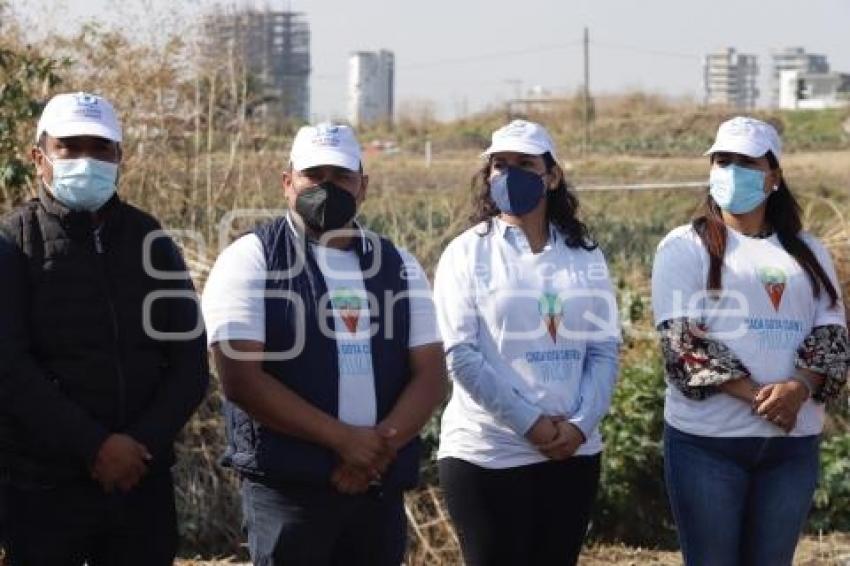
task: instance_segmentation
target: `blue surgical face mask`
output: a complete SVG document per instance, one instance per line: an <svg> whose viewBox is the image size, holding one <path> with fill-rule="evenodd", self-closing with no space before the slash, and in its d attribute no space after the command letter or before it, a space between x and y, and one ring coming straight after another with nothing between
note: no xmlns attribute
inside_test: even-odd
<svg viewBox="0 0 850 566"><path fill-rule="evenodd" d="M490 180L490 195L496 205L502 212L514 215L523 215L532 211L539 203L545 192L545 184L543 179L539 174L516 167L508 166L504 171Z"/></svg>
<svg viewBox="0 0 850 566"><path fill-rule="evenodd" d="M52 185L47 187L52 195L60 202L72 210L79 211L96 211L102 206L115 194L118 171L118 164L88 158L66 159L55 158L51 160L44 155L53 168Z"/></svg>
<svg viewBox="0 0 850 566"><path fill-rule="evenodd" d="M759 206L767 197L765 190L765 173L759 170L747 168L732 163L724 167L714 166L710 171L709 183L711 196L722 210L735 214L744 214L750 212Z"/></svg>

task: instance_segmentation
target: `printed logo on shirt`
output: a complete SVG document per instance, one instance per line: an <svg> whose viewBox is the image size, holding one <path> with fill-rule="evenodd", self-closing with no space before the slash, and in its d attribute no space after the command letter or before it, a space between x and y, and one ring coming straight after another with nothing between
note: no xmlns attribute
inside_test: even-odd
<svg viewBox="0 0 850 566"><path fill-rule="evenodd" d="M804 324L802 320L796 319L761 318L755 317L746 319L746 324L749 332L753 333L757 344L760 351L780 351L795 350L804 336Z"/></svg>
<svg viewBox="0 0 850 566"><path fill-rule="evenodd" d="M583 360L583 353L576 349L562 349L558 350L545 350L529 351L525 353L524 359L533 374L536 381L543 384L553 384L567 381L575 375L574 367L581 367Z"/></svg>
<svg viewBox="0 0 850 566"><path fill-rule="evenodd" d="M563 307L562 302L558 295L554 293L544 293L538 301L539 311L548 332L554 344L557 340L557 331L562 318L562 311Z"/></svg>
<svg viewBox="0 0 850 566"><path fill-rule="evenodd" d="M758 273L761 281L775 310L778 312L787 282L787 276L785 272L778 268L774 267L763 267L758 269Z"/></svg>
<svg viewBox="0 0 850 566"><path fill-rule="evenodd" d="M367 343L346 343L339 340L338 345L339 360L338 360L341 379L350 378L360 379L371 375L372 369L371 346Z"/></svg>
<svg viewBox="0 0 850 566"><path fill-rule="evenodd" d="M332 292L331 299L334 311L340 316L350 334L356 334L363 302L362 298L349 289L343 288Z"/></svg>

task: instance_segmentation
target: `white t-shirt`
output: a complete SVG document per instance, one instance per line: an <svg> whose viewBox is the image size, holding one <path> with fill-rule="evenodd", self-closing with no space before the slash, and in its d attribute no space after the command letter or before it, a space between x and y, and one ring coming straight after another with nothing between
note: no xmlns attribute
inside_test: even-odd
<svg viewBox="0 0 850 566"><path fill-rule="evenodd" d="M498 380L526 403L537 408L540 414L570 417L577 411L582 400L581 390L588 340L610 342L614 349L619 341L618 311L604 256L599 249L589 251L567 247L558 233L552 227L549 242L541 253L533 254L522 231L496 218L489 233L483 236L484 225L471 228L451 242L441 257L435 279L435 299L444 347L447 351L461 344L473 345L483 356L484 364L480 379ZM465 388L455 384L451 398L443 415L438 458L454 457L488 468L507 468L547 461L545 457L526 439L476 401ZM598 427L594 427L576 455L596 454L603 449ZM611 390L616 376L615 361L610 382L599 378L593 385Z"/></svg>
<svg viewBox="0 0 850 566"><path fill-rule="evenodd" d="M704 320L711 338L725 344L748 369L754 382L766 384L788 380L795 372L796 350L814 326L836 324L845 325L844 307L840 304L830 309L828 295L823 288L819 299L815 299L810 281L795 259L783 249L776 235L763 239L747 237L730 228L722 272L722 297L717 301L710 300L705 292L710 257L690 224L672 230L659 244L653 268L652 297L655 322L684 317ZM671 384L666 389L665 419L672 426L689 434L723 437L765 437L785 435L782 430L751 412L748 404L723 392L700 401L688 399ZM824 406L809 400L801 408L792 436L816 435L823 429ZM813 252L836 288L840 290L829 253L817 239L805 232L800 236Z"/></svg>
<svg viewBox="0 0 850 566"><path fill-rule="evenodd" d="M310 243L327 286L329 303L334 308L334 331L339 360L339 419L349 424L367 427L376 424L376 402L369 327L373 323L358 257L354 251L334 249ZM202 306L210 345L220 341L237 340L265 341L265 308L264 297L267 269L262 243L255 234L248 234L238 239L222 252L209 275L202 297ZM399 250L403 259L410 298L410 348L440 341L428 279L417 260L404 250Z"/></svg>

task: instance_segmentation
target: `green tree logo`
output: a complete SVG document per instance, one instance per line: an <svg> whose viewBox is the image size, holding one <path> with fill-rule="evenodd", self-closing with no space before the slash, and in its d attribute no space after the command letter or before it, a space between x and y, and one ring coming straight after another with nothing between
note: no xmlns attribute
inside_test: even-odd
<svg viewBox="0 0 850 566"><path fill-rule="evenodd" d="M347 329L351 334L355 334L357 330L362 303L362 299L350 289L345 288L332 292L332 304L335 311L343 321Z"/></svg>
<svg viewBox="0 0 850 566"><path fill-rule="evenodd" d="M786 285L787 279L785 272L778 268L774 267L763 267L758 270L759 277L775 310L778 312Z"/></svg>
<svg viewBox="0 0 850 566"><path fill-rule="evenodd" d="M539 308L539 312L554 344L557 340L557 330L562 318L562 302L558 295L554 293L544 293L540 298L538 304Z"/></svg>

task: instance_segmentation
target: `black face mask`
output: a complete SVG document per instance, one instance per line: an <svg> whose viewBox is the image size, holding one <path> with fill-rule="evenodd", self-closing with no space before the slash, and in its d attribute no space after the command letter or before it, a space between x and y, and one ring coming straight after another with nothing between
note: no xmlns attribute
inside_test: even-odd
<svg viewBox="0 0 850 566"><path fill-rule="evenodd" d="M308 227L318 232L324 232L339 229L343 227L352 220L356 212L356 199L350 192L329 181L327 181L304 190L296 197L295 210L301 217Z"/></svg>

